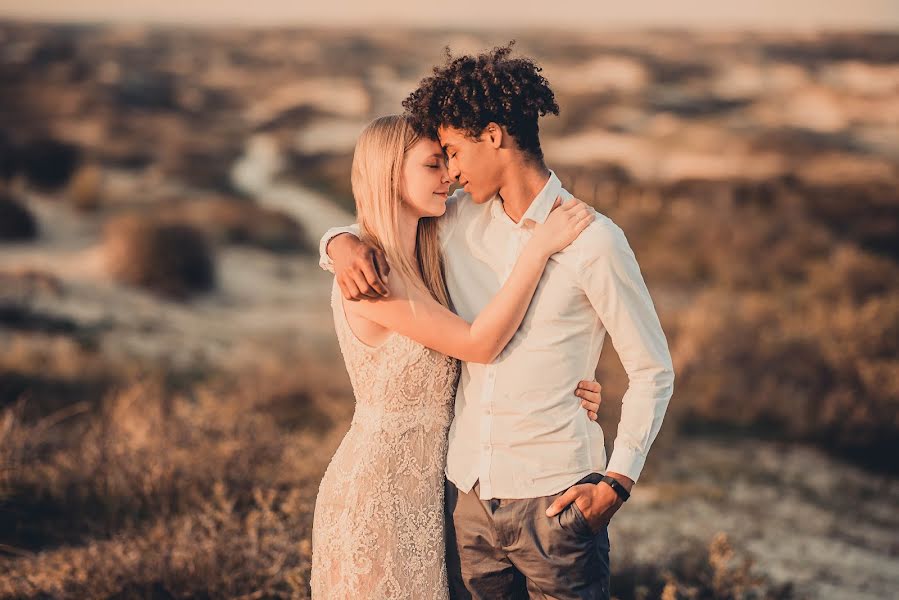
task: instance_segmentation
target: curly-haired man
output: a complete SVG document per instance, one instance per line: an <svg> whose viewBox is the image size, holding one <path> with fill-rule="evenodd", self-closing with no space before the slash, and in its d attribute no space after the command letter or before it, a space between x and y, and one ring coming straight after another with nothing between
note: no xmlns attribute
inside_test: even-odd
<svg viewBox="0 0 899 600"><path fill-rule="evenodd" d="M492 365L464 363L457 392L446 467L446 561L452 598L609 598L609 521L630 494L660 428L673 390L674 374L666 339L636 260L623 231L606 216L594 211L594 221L568 248L552 256L518 333ZM499 290L536 222L543 222L559 199L571 197L544 161L539 138L538 118L560 112L548 83L533 60L511 56L511 44L476 56L449 57L402 103L419 133L438 139L445 152L450 176L463 186L450 197L439 225L447 287L456 313L471 321ZM607 331L630 378L613 450L607 462L602 429L586 418L569 392L579 380L592 379ZM357 227L331 229L322 239L322 267L337 270L345 298L370 301L386 294L385 262L378 252L359 241Z"/></svg>

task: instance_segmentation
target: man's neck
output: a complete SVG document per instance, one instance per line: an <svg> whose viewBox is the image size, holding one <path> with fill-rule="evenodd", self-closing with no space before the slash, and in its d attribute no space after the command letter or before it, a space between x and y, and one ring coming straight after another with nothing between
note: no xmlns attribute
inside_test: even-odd
<svg viewBox="0 0 899 600"><path fill-rule="evenodd" d="M518 223L539 192L544 188L550 175L550 170L543 164L522 163L512 166L507 172L506 181L500 189L499 194L503 204L503 208L509 218Z"/></svg>

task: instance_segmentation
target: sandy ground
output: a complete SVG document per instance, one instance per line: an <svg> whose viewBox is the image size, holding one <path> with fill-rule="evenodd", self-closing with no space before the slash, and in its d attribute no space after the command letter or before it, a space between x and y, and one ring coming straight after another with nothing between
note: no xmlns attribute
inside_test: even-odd
<svg viewBox="0 0 899 600"><path fill-rule="evenodd" d="M754 561L759 571L779 582L794 582L797 597L868 600L892 598L899 587L899 516L895 510L899 499L899 480L871 474L814 449L754 440L682 439L650 456L651 472L635 486L632 498L614 518L610 530L613 559L618 552L645 564L667 556L687 540L708 541L715 532L724 531L734 546Z"/></svg>

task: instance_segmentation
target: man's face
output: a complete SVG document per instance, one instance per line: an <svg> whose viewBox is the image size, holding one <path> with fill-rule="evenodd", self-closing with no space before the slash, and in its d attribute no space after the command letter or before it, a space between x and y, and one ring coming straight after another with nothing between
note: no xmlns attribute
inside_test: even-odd
<svg viewBox="0 0 899 600"><path fill-rule="evenodd" d="M499 191L501 184L502 165L500 159L499 148L491 142L487 129L474 139L461 130L448 126L440 126L438 130L438 138L447 158L449 176L458 181L471 196L474 202L480 204L492 199Z"/></svg>

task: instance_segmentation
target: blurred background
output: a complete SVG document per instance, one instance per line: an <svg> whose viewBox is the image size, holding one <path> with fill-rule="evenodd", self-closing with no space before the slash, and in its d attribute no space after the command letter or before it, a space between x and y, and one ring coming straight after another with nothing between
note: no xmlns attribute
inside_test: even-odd
<svg viewBox="0 0 899 600"><path fill-rule="evenodd" d="M317 240L328 227L354 221L349 173L354 139L372 117L401 111L400 102L443 57L516 41L516 52L536 58L556 93L562 115L541 121L545 158L569 190L621 225L633 247L669 339L677 377L670 409L633 497L611 522L613 595L618 598L892 598L899 587L899 10L893 2L618 3L563 1L532 8L514 3L415 4L159 2L0 2L0 598L308 598L312 510L319 481L353 414L352 390L336 342L328 299L332 277L318 267ZM608 442L614 439L626 377L610 339L596 373L604 387L600 418Z"/></svg>

